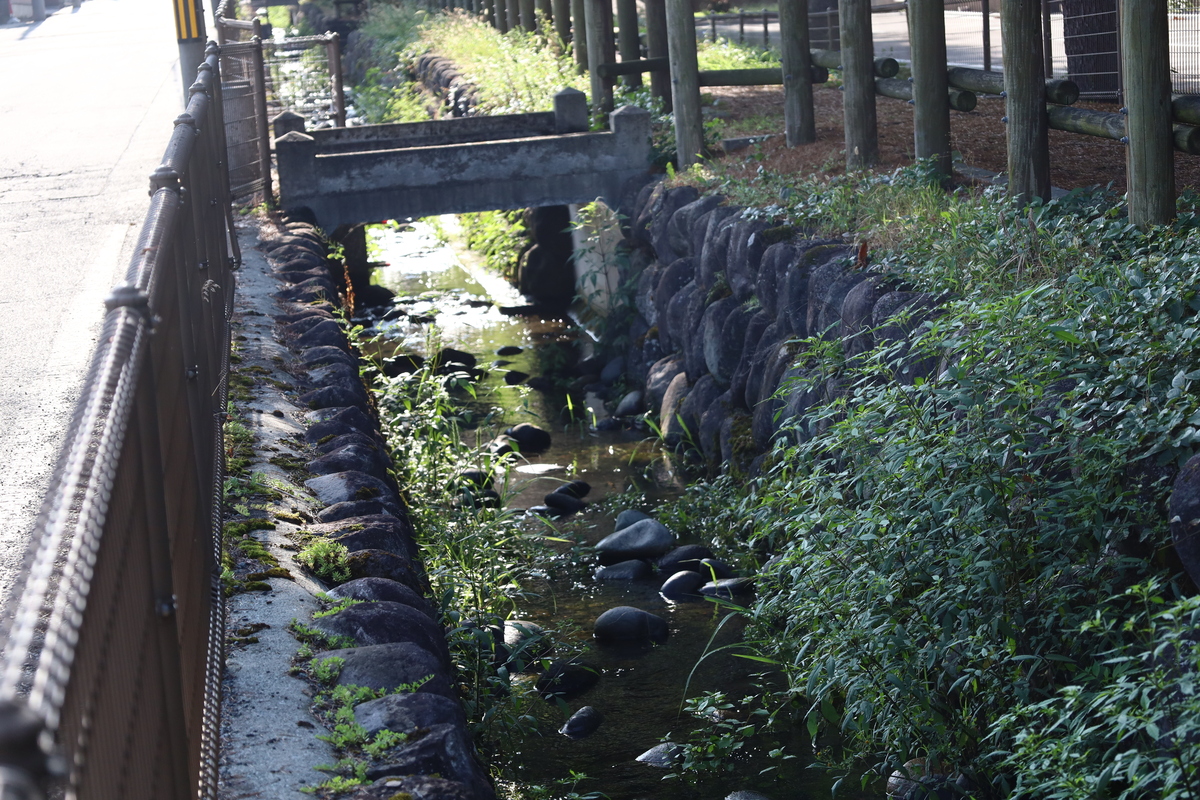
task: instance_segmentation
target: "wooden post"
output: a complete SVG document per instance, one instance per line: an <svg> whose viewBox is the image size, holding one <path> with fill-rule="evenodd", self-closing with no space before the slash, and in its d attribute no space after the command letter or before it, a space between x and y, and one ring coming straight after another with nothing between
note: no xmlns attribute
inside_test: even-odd
<svg viewBox="0 0 1200 800"><path fill-rule="evenodd" d="M588 39L585 8L585 0L570 0L571 6L572 30L572 40L576 64L581 74L588 70Z"/></svg>
<svg viewBox="0 0 1200 800"><path fill-rule="evenodd" d="M566 46L571 42L571 17L570 0L552 0L552 11L554 27L557 37L565 51Z"/></svg>
<svg viewBox="0 0 1200 800"><path fill-rule="evenodd" d="M588 67L590 75L591 100L593 113L610 112L613 108L613 80L602 77L599 70L601 64L616 62L613 38L612 11L610 0L584 0L588 42Z"/></svg>
<svg viewBox="0 0 1200 800"><path fill-rule="evenodd" d="M1027 203L1037 198L1047 202L1050 198L1048 125L1044 98L1045 84L1040 8L1040 0L1004 0L1001 7L1003 70L1006 96L1007 134L1008 190L1010 196L1022 203Z"/></svg>
<svg viewBox="0 0 1200 800"><path fill-rule="evenodd" d="M913 87L914 117L914 151L916 158L934 158L937 174L945 181L949 179L952 170L949 109L946 99L948 88L944 0L908 0L908 19Z"/></svg>
<svg viewBox="0 0 1200 800"><path fill-rule="evenodd" d="M644 0L647 35L648 58L669 58L666 11L665 0ZM667 112L672 111L672 98L670 76L670 72L656 71L650 73L651 91L653 96L661 98Z"/></svg>
<svg viewBox="0 0 1200 800"><path fill-rule="evenodd" d="M779 18L784 89L785 133L786 145L790 147L812 142L816 140L812 85L810 76L811 64L808 7L808 0L779 0Z"/></svg>
<svg viewBox="0 0 1200 800"><path fill-rule="evenodd" d="M505 34L509 31L508 14L508 4L517 2L514 0L493 0L494 10L495 25L501 34Z"/></svg>
<svg viewBox="0 0 1200 800"><path fill-rule="evenodd" d="M869 169L877 164L879 156L875 99L873 39L871 21L870 0L839 0L840 34L844 95L843 100L847 170Z"/></svg>
<svg viewBox="0 0 1200 800"><path fill-rule="evenodd" d="M678 166L682 170L691 166L703 150L703 123L700 99L699 74L696 43L695 24L690 0L666 0L666 12L668 32L668 43L678 161Z"/></svg>
<svg viewBox="0 0 1200 800"><path fill-rule="evenodd" d="M1123 0L1121 42L1124 96L1127 109L1127 193L1130 221L1139 226L1168 224L1175 216L1175 194L1172 139L1171 81L1169 68L1167 0Z"/></svg>
<svg viewBox="0 0 1200 800"><path fill-rule="evenodd" d="M508 29L511 31L520 29L520 0L508 0L507 7L507 11Z"/></svg>
<svg viewBox="0 0 1200 800"><path fill-rule="evenodd" d="M633 61L640 60L641 55L638 22L637 0L617 0L617 7L620 57L622 61ZM625 76L622 81L627 88L640 88L642 84L641 73Z"/></svg>
<svg viewBox="0 0 1200 800"><path fill-rule="evenodd" d="M484 0L484 17L487 24L493 27L497 26L496 4L496 0Z"/></svg>
<svg viewBox="0 0 1200 800"><path fill-rule="evenodd" d="M768 13L765 9L762 13L763 50L770 49L769 30L768 25L769 17Z"/></svg>
<svg viewBox="0 0 1200 800"><path fill-rule="evenodd" d="M540 16L548 23L553 22L554 13L552 0L536 0L535 5L535 28L542 22L536 17Z"/></svg>
<svg viewBox="0 0 1200 800"><path fill-rule="evenodd" d="M526 32L531 32L536 29L535 8L535 0L517 0L520 18L520 25Z"/></svg>
<svg viewBox="0 0 1200 800"><path fill-rule="evenodd" d="M991 60L992 56L991 49L991 39L990 0L981 0L982 30L983 62L983 70L988 72L992 71L992 67Z"/></svg>

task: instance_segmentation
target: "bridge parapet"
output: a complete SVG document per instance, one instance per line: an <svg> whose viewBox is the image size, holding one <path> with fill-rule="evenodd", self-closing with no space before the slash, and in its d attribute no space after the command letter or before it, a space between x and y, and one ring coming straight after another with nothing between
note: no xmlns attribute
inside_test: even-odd
<svg viewBox="0 0 1200 800"><path fill-rule="evenodd" d="M564 90L555 97L555 112L473 118L307 132L294 128L276 138L281 200L284 209L309 208L327 231L343 225L453 213L584 203L602 197L615 203L626 180L646 171L650 163L650 116L644 109L627 106L609 114L609 131L588 132L586 98L576 90ZM277 135L295 121L277 119Z"/></svg>

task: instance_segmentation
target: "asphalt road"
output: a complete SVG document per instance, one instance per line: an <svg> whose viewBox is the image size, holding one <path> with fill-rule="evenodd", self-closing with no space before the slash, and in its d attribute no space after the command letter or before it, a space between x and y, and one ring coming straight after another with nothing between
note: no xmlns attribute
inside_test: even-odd
<svg viewBox="0 0 1200 800"><path fill-rule="evenodd" d="M148 176L158 164L183 101L171 5L163 0L86 0L77 11L68 6L39 23L0 25L0 206L0 440L0 601L6 599L50 479L99 329L107 290L123 279L148 203Z"/></svg>

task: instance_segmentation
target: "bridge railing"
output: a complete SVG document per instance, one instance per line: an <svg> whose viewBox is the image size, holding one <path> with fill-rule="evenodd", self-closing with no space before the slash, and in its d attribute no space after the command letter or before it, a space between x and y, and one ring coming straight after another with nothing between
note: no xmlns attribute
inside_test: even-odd
<svg viewBox="0 0 1200 800"><path fill-rule="evenodd" d="M223 640L220 541L223 459L222 430L235 266L239 258L231 223L217 48L210 44L184 114L177 118L161 165L151 177L151 201L125 281L108 296L103 329L28 553L22 583L12 591L0 671L0 798L210 798L216 795L219 692Z"/></svg>

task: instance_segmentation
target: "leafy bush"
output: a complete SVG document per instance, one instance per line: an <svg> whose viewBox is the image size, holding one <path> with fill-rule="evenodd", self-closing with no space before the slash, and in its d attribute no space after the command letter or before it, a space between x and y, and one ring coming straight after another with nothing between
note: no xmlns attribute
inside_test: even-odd
<svg viewBox="0 0 1200 800"><path fill-rule="evenodd" d="M556 52L545 44L553 38L553 32L545 26L537 32L515 30L503 35L480 18L464 13L439 15L423 28L420 41L409 49L410 58L425 52L440 54L453 62L467 81L477 88L477 108L484 114L522 113L553 110L553 94L565 87L588 91L587 77L579 75L569 52Z"/></svg>
<svg viewBox="0 0 1200 800"><path fill-rule="evenodd" d="M705 40L697 42L697 57L700 71L719 70L748 69L781 66L780 54L773 50L763 50L749 45L736 43L720 37L717 41Z"/></svg>
<svg viewBox="0 0 1200 800"><path fill-rule="evenodd" d="M1195 217L1185 212L1177 226L1140 233L1104 204L1081 198L1021 212L962 195L942 203L964 233L961 241L921 238L909 252L880 255L895 280L930 289L951 285L972 294L944 301L938 314L910 320L918 335L847 359L839 341L797 341L801 376L783 391L808 389L823 400L788 426L763 476L752 480L728 476L689 491L668 520L741 550L748 563L774 557L748 614L751 655L778 663L823 763L871 781L916 756L964 775L976 796L1081 797L1180 797L1199 784L1191 728L1174 720L1190 708L1195 655L1178 620L1194 611L1169 563L1165 499L1176 469L1200 444L1200 370L1193 368L1200 335L1200 266ZM802 198L776 212L797 215L820 200ZM909 172L910 197L922 183ZM875 182L886 195L896 186Z"/></svg>
<svg viewBox="0 0 1200 800"><path fill-rule="evenodd" d="M488 267L511 282L516 283L519 257L530 241L530 235L524 224L524 211L487 211L460 215L459 220L464 232L467 246L471 249L481 253Z"/></svg>
<svg viewBox="0 0 1200 800"><path fill-rule="evenodd" d="M318 538L297 554L296 560L318 577L332 583L341 583L349 579L348 549L342 544Z"/></svg>

